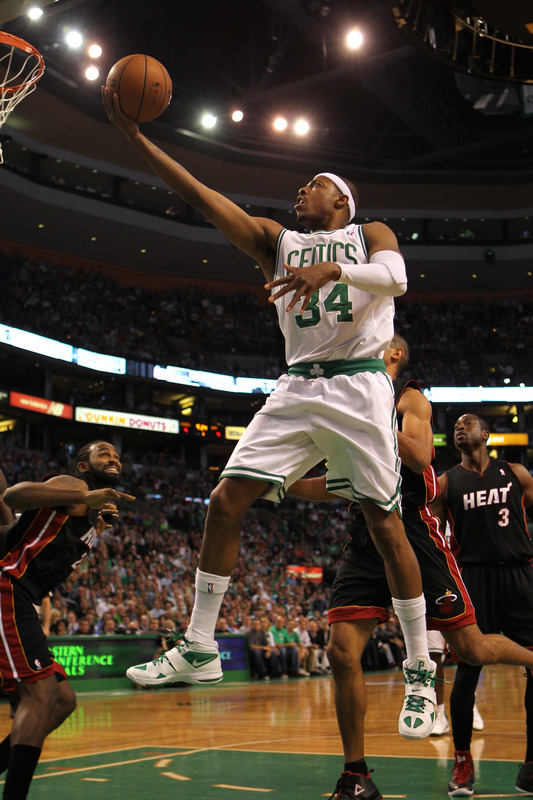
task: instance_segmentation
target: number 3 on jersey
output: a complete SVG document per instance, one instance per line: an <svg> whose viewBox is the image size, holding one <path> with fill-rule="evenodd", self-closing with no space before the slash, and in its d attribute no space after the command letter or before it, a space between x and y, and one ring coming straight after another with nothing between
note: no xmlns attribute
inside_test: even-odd
<svg viewBox="0 0 533 800"><path fill-rule="evenodd" d="M498 526L505 527L509 525L509 517L510 513L508 508L501 508L498 513L499 518L498 522Z"/></svg>
<svg viewBox="0 0 533 800"><path fill-rule="evenodd" d="M337 283L332 290L324 300L324 308L327 313L337 313L337 322L353 322L353 316L351 312L352 304L348 298L348 288L346 284L341 284ZM306 310L303 314L297 314L294 319L299 328L315 327L320 322L321 316L321 311L318 304L320 296L319 289L312 294Z"/></svg>

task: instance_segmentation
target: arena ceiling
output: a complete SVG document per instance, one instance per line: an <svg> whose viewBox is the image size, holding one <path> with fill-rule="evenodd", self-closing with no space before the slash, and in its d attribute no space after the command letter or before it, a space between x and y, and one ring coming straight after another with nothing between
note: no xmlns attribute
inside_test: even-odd
<svg viewBox="0 0 533 800"><path fill-rule="evenodd" d="M496 0L293 0L54 0L42 0L46 11L40 21L31 23L23 13L27 0L0 0L0 27L37 45L46 60L46 71L38 86L94 120L105 121L97 81L91 85L82 74L86 60L63 46L64 30L77 27L88 40L100 41L104 49L101 65L103 76L116 60L133 52L149 53L166 65L173 82L173 100L161 119L146 126L146 132L167 143L238 164L307 173L319 164L360 180L408 180L412 182L531 182L533 174L533 114L529 117L523 88L533 84L533 17L531 0L508 0L503 21ZM505 52L490 62L482 36L470 41L466 28L452 69L450 18L458 9L465 19L504 40L517 42L514 77ZM309 119L312 130L306 139L272 133L271 119L278 114ZM366 36L363 48L349 54L343 42L347 29L356 24ZM216 130L207 133L199 124L201 112L210 109L220 120ZM42 118L26 114L25 133L38 142ZM72 135L72 152L84 152L83 130ZM232 123L230 113L237 106L245 112L243 123ZM409 7L425 22L417 29L408 15Z"/></svg>
<svg viewBox="0 0 533 800"><path fill-rule="evenodd" d="M512 82L509 60L513 57L515 76L533 80L533 37L533 9L530 0L507 0L504 15L497 0L292 0L80 0L45 0L45 15L36 23L21 15L27 0L0 0L0 22L5 30L28 39L43 52L47 66L41 85L91 114L102 115L98 85L88 83L82 75L83 58L63 46L62 39L67 28L78 28L86 38L103 44L102 72L124 55L141 51L153 55L166 65L174 83L173 101L158 124L172 141L248 159L277 156L279 163L326 160L355 170L520 171L533 168L533 116L524 119L520 84ZM454 46L446 31L458 11L464 20L484 19L484 30L525 46L496 55L491 74L507 80L485 80L474 75L491 75L489 63L484 70L478 65L485 57L480 36L472 42L465 30L454 60L446 60L446 49ZM309 118L312 132L305 139L289 135L273 135L270 120L278 113ZM359 51L347 52L344 39L351 26L359 26L366 39ZM200 113L211 108L220 121L216 131L206 135L199 126ZM246 114L242 124L231 123L228 115L238 105ZM410 7L418 20L418 30L408 14Z"/></svg>

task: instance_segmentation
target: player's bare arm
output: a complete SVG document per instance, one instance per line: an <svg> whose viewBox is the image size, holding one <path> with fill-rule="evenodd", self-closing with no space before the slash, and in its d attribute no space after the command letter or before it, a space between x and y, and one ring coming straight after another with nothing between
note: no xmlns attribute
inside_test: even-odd
<svg viewBox="0 0 533 800"><path fill-rule="evenodd" d="M398 432L399 455L403 463L414 472L421 474L429 467L433 454L433 434L431 422L432 413L430 403L418 390L407 388L402 395L398 404L398 411L402 416L402 430Z"/></svg>
<svg viewBox="0 0 533 800"><path fill-rule="evenodd" d="M114 501L119 499L134 500L133 496L110 488L88 490L86 482L72 476L64 476L55 476L44 483L30 482L22 482L6 489L4 496L6 504L11 508L17 508L23 511L45 507L63 507L82 506L86 508L94 508L113 513Z"/></svg>
<svg viewBox="0 0 533 800"><path fill-rule="evenodd" d="M386 250L391 250L400 253L397 238L393 231L387 225L378 221L364 224L363 231L368 250L368 254L369 258L379 251Z"/></svg>
<svg viewBox="0 0 533 800"><path fill-rule="evenodd" d="M509 465L520 482L524 495L524 507L529 510L529 514L533 514L533 477L526 468L526 467L521 464L515 463L510 463Z"/></svg>
<svg viewBox="0 0 533 800"><path fill-rule="evenodd" d="M141 133L137 124L121 112L117 95L106 88L102 88L103 101L110 120L121 131L143 156L157 174L188 204L194 207L224 234L229 241L239 249L249 255L259 263L268 281L274 274L276 241L282 226L275 221L265 218L252 217L228 198L199 181L184 168Z"/></svg>

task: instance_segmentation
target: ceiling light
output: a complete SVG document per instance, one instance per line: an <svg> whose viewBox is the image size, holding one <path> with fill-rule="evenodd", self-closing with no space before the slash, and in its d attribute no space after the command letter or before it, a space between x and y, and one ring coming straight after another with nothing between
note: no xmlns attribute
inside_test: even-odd
<svg viewBox="0 0 533 800"><path fill-rule="evenodd" d="M232 117L231 117L234 122L239 122L243 120L244 115L242 111L243 110L236 110L232 112Z"/></svg>
<svg viewBox="0 0 533 800"><path fill-rule="evenodd" d="M92 65L86 69L85 74L86 79L92 81L97 80L100 74L99 70L96 66Z"/></svg>
<svg viewBox="0 0 533 800"><path fill-rule="evenodd" d="M210 129L215 127L217 122L217 118L213 114L209 113L205 113L202 117L202 120L201 120L203 127Z"/></svg>
<svg viewBox="0 0 533 800"><path fill-rule="evenodd" d="M93 44L89 47L88 51L88 55L92 58L99 58L102 54L102 47L97 44Z"/></svg>
<svg viewBox="0 0 533 800"><path fill-rule="evenodd" d="M363 36L361 32L358 28L355 28L349 32L346 38L346 41L348 48L354 50L360 48L364 41Z"/></svg>
<svg viewBox="0 0 533 800"><path fill-rule="evenodd" d="M65 35L65 40L68 46L72 48L79 48L83 41L83 37L78 31L72 30Z"/></svg>
<svg viewBox="0 0 533 800"><path fill-rule="evenodd" d="M282 131L286 129L288 125L287 120L281 117L277 117L274 121L273 125L276 131Z"/></svg>
<svg viewBox="0 0 533 800"><path fill-rule="evenodd" d="M308 133L310 125L307 121L303 119L298 119L294 126L294 130L297 135L304 135Z"/></svg>
<svg viewBox="0 0 533 800"><path fill-rule="evenodd" d="M35 5L31 5L26 12L28 17L32 20L36 20L40 18L43 14L43 9Z"/></svg>

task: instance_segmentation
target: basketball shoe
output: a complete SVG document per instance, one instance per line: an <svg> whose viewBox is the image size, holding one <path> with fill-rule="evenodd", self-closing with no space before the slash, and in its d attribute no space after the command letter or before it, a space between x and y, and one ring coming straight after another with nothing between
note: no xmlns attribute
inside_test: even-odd
<svg viewBox="0 0 533 800"><path fill-rule="evenodd" d="M470 796L474 794L473 783L474 785L474 770L471 753L468 751L455 751L454 755L455 761L452 770L452 779L448 785L448 794L450 797L463 796Z"/></svg>
<svg viewBox="0 0 533 800"><path fill-rule="evenodd" d="M220 658L217 645L207 645L189 641L183 636L177 644L155 660L128 668L125 675L132 681L142 686L150 686L181 682L193 684L214 683L221 681L223 677Z"/></svg>
<svg viewBox="0 0 533 800"><path fill-rule="evenodd" d="M533 761L532 761L521 764L521 766L516 781L515 788L519 791L528 794L533 794Z"/></svg>
<svg viewBox="0 0 533 800"><path fill-rule="evenodd" d="M436 709L436 716L435 723L431 731L430 736L441 736L450 732L450 727L449 723L444 707Z"/></svg>
<svg viewBox="0 0 533 800"><path fill-rule="evenodd" d="M335 789L329 800L354 800L355 797L358 800L383 800L383 797L369 776L345 771L346 772L342 772Z"/></svg>
<svg viewBox="0 0 533 800"><path fill-rule="evenodd" d="M482 731L484 728L484 721L480 713L476 703L475 702L473 709L473 730L478 731Z"/></svg>
<svg viewBox="0 0 533 800"><path fill-rule="evenodd" d="M431 732L435 723L437 701L434 687L437 664L429 659L417 658L403 661L403 672L405 685L405 693L404 702L400 716L398 726L399 733L405 738L414 739L420 739L428 736Z"/></svg>

